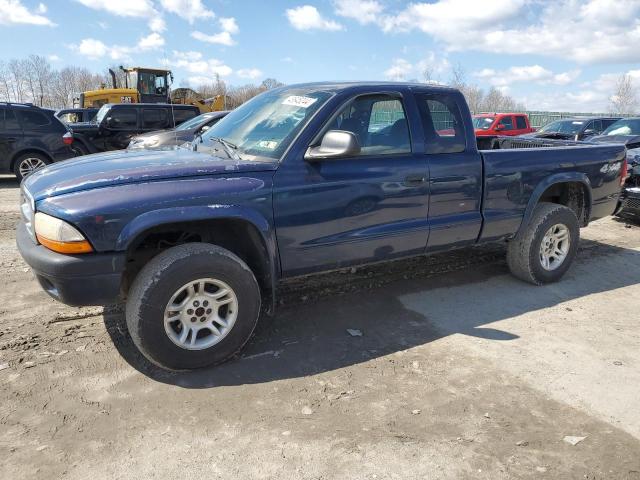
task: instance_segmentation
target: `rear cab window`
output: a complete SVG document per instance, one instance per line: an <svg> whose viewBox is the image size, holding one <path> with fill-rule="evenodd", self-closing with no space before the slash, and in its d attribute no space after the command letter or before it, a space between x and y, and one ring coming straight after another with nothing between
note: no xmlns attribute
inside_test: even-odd
<svg viewBox="0 0 640 480"><path fill-rule="evenodd" d="M169 127L169 122L168 113L166 109L160 108L144 108L142 111L142 128L147 129L163 129Z"/></svg>
<svg viewBox="0 0 640 480"><path fill-rule="evenodd" d="M457 102L454 96L446 93L416 93L415 95L424 130L425 142L425 153L430 154L459 153L466 150L466 138L463 119Z"/></svg>
<svg viewBox="0 0 640 480"><path fill-rule="evenodd" d="M176 126L186 121L196 117L198 114L195 110L191 109L177 108L173 108L169 113L172 117L176 123L170 122Z"/></svg>
<svg viewBox="0 0 640 480"><path fill-rule="evenodd" d="M524 116L520 115L516 116L515 115L516 123L516 128L519 130L526 129L528 128L526 120Z"/></svg>

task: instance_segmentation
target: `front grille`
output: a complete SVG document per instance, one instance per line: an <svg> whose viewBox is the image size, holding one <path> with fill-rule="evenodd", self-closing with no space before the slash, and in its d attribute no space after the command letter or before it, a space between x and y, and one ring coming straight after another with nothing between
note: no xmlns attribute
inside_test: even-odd
<svg viewBox="0 0 640 480"><path fill-rule="evenodd" d="M640 198L636 197L627 197L624 201L623 205L623 209L640 210Z"/></svg>

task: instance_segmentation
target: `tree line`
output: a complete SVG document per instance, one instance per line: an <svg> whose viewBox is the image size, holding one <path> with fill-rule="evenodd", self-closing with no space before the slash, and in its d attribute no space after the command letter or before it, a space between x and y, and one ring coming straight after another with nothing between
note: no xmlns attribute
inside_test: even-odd
<svg viewBox="0 0 640 480"><path fill-rule="evenodd" d="M83 67L69 66L59 69L54 69L46 57L38 55L31 55L26 58L0 61L0 101L19 102L29 102L47 108L59 108L72 107L81 92L111 86L112 80L108 69L101 73L95 73ZM463 68L459 65L453 67L448 84L462 91L472 112L525 111L526 106L493 86L486 91L477 85L468 82ZM249 84L231 87L217 75L210 83L202 84L192 90L187 83L183 83L180 90L189 91L189 95L206 99L223 94L227 110L234 108L260 93L284 84L270 77L259 84ZM609 114L631 114L637 112L640 102L638 90L630 74L623 74L618 77L610 99ZM434 79L431 70L427 69L423 72L423 82L428 83L441 83ZM116 74L119 85L124 85L123 73L116 66L110 67Z"/></svg>
<svg viewBox="0 0 640 480"><path fill-rule="evenodd" d="M82 92L112 86L112 79L108 67L101 73L95 73L84 67L69 66L59 69L54 68L46 57L38 55L31 55L26 58L0 61L0 101L23 103L29 102L42 107L55 109L71 107ZM236 86L228 85L217 75L210 83L201 85L194 89L186 88L181 90L189 90L193 96L205 99L225 94L226 108L231 109L236 107L256 95L268 89L274 88L283 84L274 79L269 78L257 85L251 84ZM115 72L118 86L124 85L124 74L116 65L109 68Z"/></svg>

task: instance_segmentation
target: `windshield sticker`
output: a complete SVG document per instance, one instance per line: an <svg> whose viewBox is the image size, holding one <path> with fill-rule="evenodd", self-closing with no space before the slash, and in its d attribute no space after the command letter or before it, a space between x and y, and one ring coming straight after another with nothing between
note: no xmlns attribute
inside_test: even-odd
<svg viewBox="0 0 640 480"><path fill-rule="evenodd" d="M573 121L572 124L575 125L582 125L585 123L581 121Z"/></svg>
<svg viewBox="0 0 640 480"><path fill-rule="evenodd" d="M309 97L301 96L289 96L281 103L284 105L289 105L302 108L307 108L317 101L317 99Z"/></svg>
<svg viewBox="0 0 640 480"><path fill-rule="evenodd" d="M277 146L279 142L273 141L262 140L257 143L257 147L266 149L270 150L274 150Z"/></svg>

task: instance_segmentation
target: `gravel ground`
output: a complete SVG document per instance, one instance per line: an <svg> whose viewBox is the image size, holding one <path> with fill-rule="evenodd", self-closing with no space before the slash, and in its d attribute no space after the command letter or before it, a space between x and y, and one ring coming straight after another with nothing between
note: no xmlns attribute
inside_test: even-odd
<svg viewBox="0 0 640 480"><path fill-rule="evenodd" d="M503 247L493 246L297 280L284 286L275 318L265 318L241 357L218 368L180 374L166 373L146 363L131 345L119 308L71 308L60 305L42 293L15 248L14 226L18 219L17 182L7 177L0 180L0 383L0 479L98 478L121 479L253 478L340 479L585 479L640 479L640 227L608 218L585 228L577 262L561 283L536 288L512 278L506 270ZM346 329L358 330L362 336L352 336Z"/></svg>

